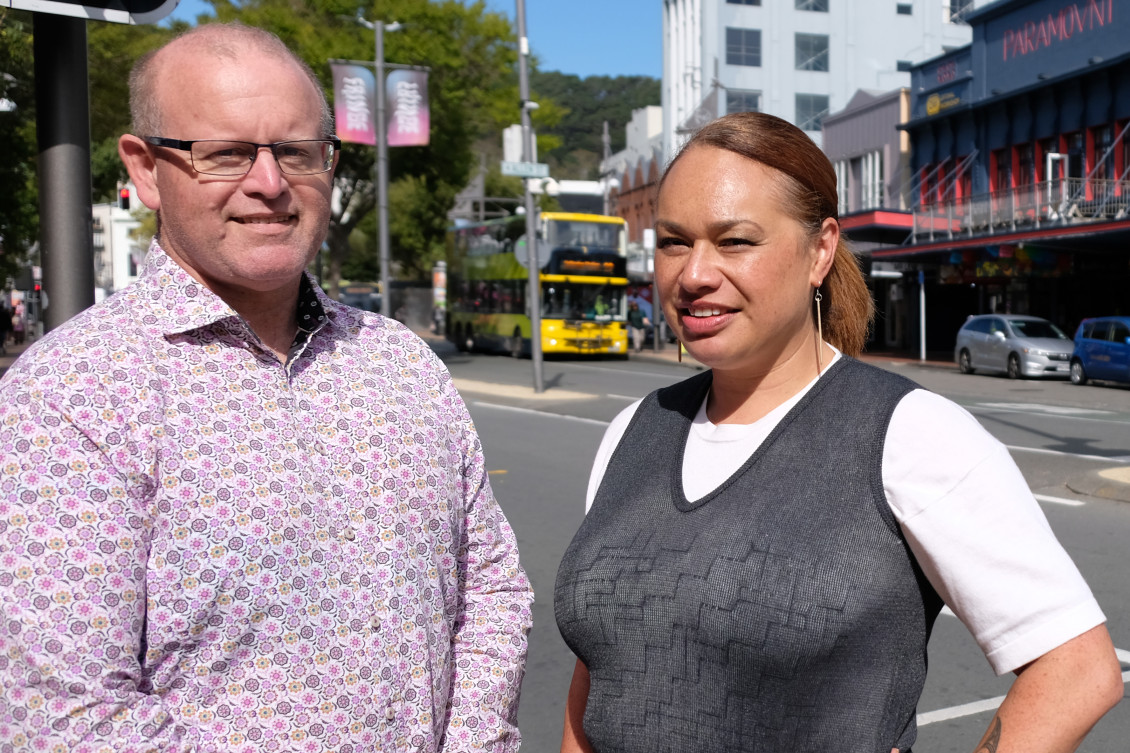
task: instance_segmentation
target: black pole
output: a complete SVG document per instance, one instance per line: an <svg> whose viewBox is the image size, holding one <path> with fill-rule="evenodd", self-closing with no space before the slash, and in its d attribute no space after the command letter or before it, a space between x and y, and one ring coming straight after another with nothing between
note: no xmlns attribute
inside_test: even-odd
<svg viewBox="0 0 1130 753"><path fill-rule="evenodd" d="M34 58L39 158L40 247L44 289L48 305L42 317L46 330L55 328L93 304L94 294L90 153L90 117L88 83L86 20L53 14L34 13Z"/></svg>

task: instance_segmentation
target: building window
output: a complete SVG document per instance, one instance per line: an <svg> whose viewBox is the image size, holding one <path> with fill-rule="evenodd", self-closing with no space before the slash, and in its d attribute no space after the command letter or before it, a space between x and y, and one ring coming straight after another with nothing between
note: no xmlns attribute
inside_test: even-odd
<svg viewBox="0 0 1130 753"><path fill-rule="evenodd" d="M860 168L861 176L861 210L882 208L885 204L884 176L883 165L883 153L879 149L862 155Z"/></svg>
<svg viewBox="0 0 1130 753"><path fill-rule="evenodd" d="M795 66L797 70L820 71L829 71L829 39L827 35L796 33L795 38Z"/></svg>
<svg viewBox="0 0 1130 753"><path fill-rule="evenodd" d="M760 112L760 107L761 91L726 90L726 114L741 112Z"/></svg>
<svg viewBox="0 0 1130 753"><path fill-rule="evenodd" d="M965 16L974 11L974 0L948 0L947 4L943 5L946 17L945 20L950 23L965 23Z"/></svg>
<svg viewBox="0 0 1130 753"><path fill-rule="evenodd" d="M993 150L992 155L993 169L992 190L997 193L1006 192L1012 190L1012 167L1011 150L1007 149Z"/></svg>
<svg viewBox="0 0 1130 753"><path fill-rule="evenodd" d="M804 94L795 94L796 125L805 131L821 131L822 120L829 112L829 99L828 95Z"/></svg>
<svg viewBox="0 0 1130 753"><path fill-rule="evenodd" d="M759 29L726 28L726 64L760 67L761 63L761 34Z"/></svg>
<svg viewBox="0 0 1130 753"><path fill-rule="evenodd" d="M1092 134L1093 140L1093 167L1090 174L1095 180L1105 181L1114 178L1115 162L1115 155L1113 147L1113 134L1111 126L1103 126L1093 130Z"/></svg>
<svg viewBox="0 0 1130 753"><path fill-rule="evenodd" d="M1033 153L1033 146L1030 142L1016 146L1014 150L1017 165L1016 176L1016 184L1017 188L1033 185L1036 181L1037 173Z"/></svg>
<svg viewBox="0 0 1130 753"><path fill-rule="evenodd" d="M912 4L908 3L898 3L896 7L897 14L902 15L913 15L913 8Z"/></svg>
<svg viewBox="0 0 1130 753"><path fill-rule="evenodd" d="M1067 156L1067 177L1078 181L1082 179L1086 172L1085 166L1086 158L1085 140L1082 132L1073 132L1063 137L1063 151Z"/></svg>
<svg viewBox="0 0 1130 753"><path fill-rule="evenodd" d="M795 8L798 10L802 10L818 12L828 12L829 0L795 0Z"/></svg>
<svg viewBox="0 0 1130 753"><path fill-rule="evenodd" d="M761 0L726 0L727 4L732 4L761 6Z"/></svg>
<svg viewBox="0 0 1130 753"><path fill-rule="evenodd" d="M834 168L836 176L838 203L838 214L842 216L849 213L850 204L848 198L851 187L850 180L850 162L841 160L834 163Z"/></svg>
<svg viewBox="0 0 1130 753"><path fill-rule="evenodd" d="M899 60L901 61L897 61L897 72L911 72L913 65L912 61Z"/></svg>

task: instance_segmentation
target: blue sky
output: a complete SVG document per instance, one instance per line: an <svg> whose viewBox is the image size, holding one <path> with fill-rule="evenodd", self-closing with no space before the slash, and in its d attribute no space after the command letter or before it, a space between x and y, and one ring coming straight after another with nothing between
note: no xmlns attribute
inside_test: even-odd
<svg viewBox="0 0 1130 753"><path fill-rule="evenodd" d="M592 75L646 75L660 79L662 62L662 2L658 0L525 0L527 33L533 54L539 59L541 70L569 73L584 77ZM210 6L202 0L181 0L172 17L193 21L198 14L210 11ZM516 0L485 0L489 10L504 13L512 19L516 16Z"/></svg>

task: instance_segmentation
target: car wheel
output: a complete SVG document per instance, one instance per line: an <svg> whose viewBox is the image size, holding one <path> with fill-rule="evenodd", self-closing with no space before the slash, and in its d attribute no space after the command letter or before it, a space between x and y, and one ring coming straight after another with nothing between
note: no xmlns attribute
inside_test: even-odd
<svg viewBox="0 0 1130 753"><path fill-rule="evenodd" d="M1023 375L1021 371L1020 360L1016 354L1010 354L1008 358L1007 367L1007 375L1009 379L1016 379L1022 377Z"/></svg>
<svg viewBox="0 0 1130 753"><path fill-rule="evenodd" d="M514 332L509 341L509 353L512 358L518 359L523 357L523 339L520 329L515 328Z"/></svg>
<svg viewBox="0 0 1130 753"><path fill-rule="evenodd" d="M963 349L960 353L958 363L960 372L964 374L974 374L974 369L971 364L971 358L968 350Z"/></svg>
<svg viewBox="0 0 1130 753"><path fill-rule="evenodd" d="M1088 380L1083 364L1080 361L1076 360L1071 363L1070 370L1070 381L1076 385L1085 385Z"/></svg>

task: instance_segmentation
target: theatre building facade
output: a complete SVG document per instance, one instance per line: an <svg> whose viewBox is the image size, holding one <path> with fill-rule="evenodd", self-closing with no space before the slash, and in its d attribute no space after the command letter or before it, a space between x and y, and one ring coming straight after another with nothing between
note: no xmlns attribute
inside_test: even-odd
<svg viewBox="0 0 1130 753"><path fill-rule="evenodd" d="M972 44L913 67L908 117L897 127L909 137L909 175L894 212L845 214L845 231L868 248L871 269L881 270L882 290L900 286L899 300L924 298L926 347L933 352L952 348L957 329L969 314L996 312L1031 314L1051 319L1071 335L1083 317L1130 313L1130 4L1122 0L1000 0L970 14ZM919 323L905 328L904 348L920 348ZM867 242L882 236L882 245Z"/></svg>

